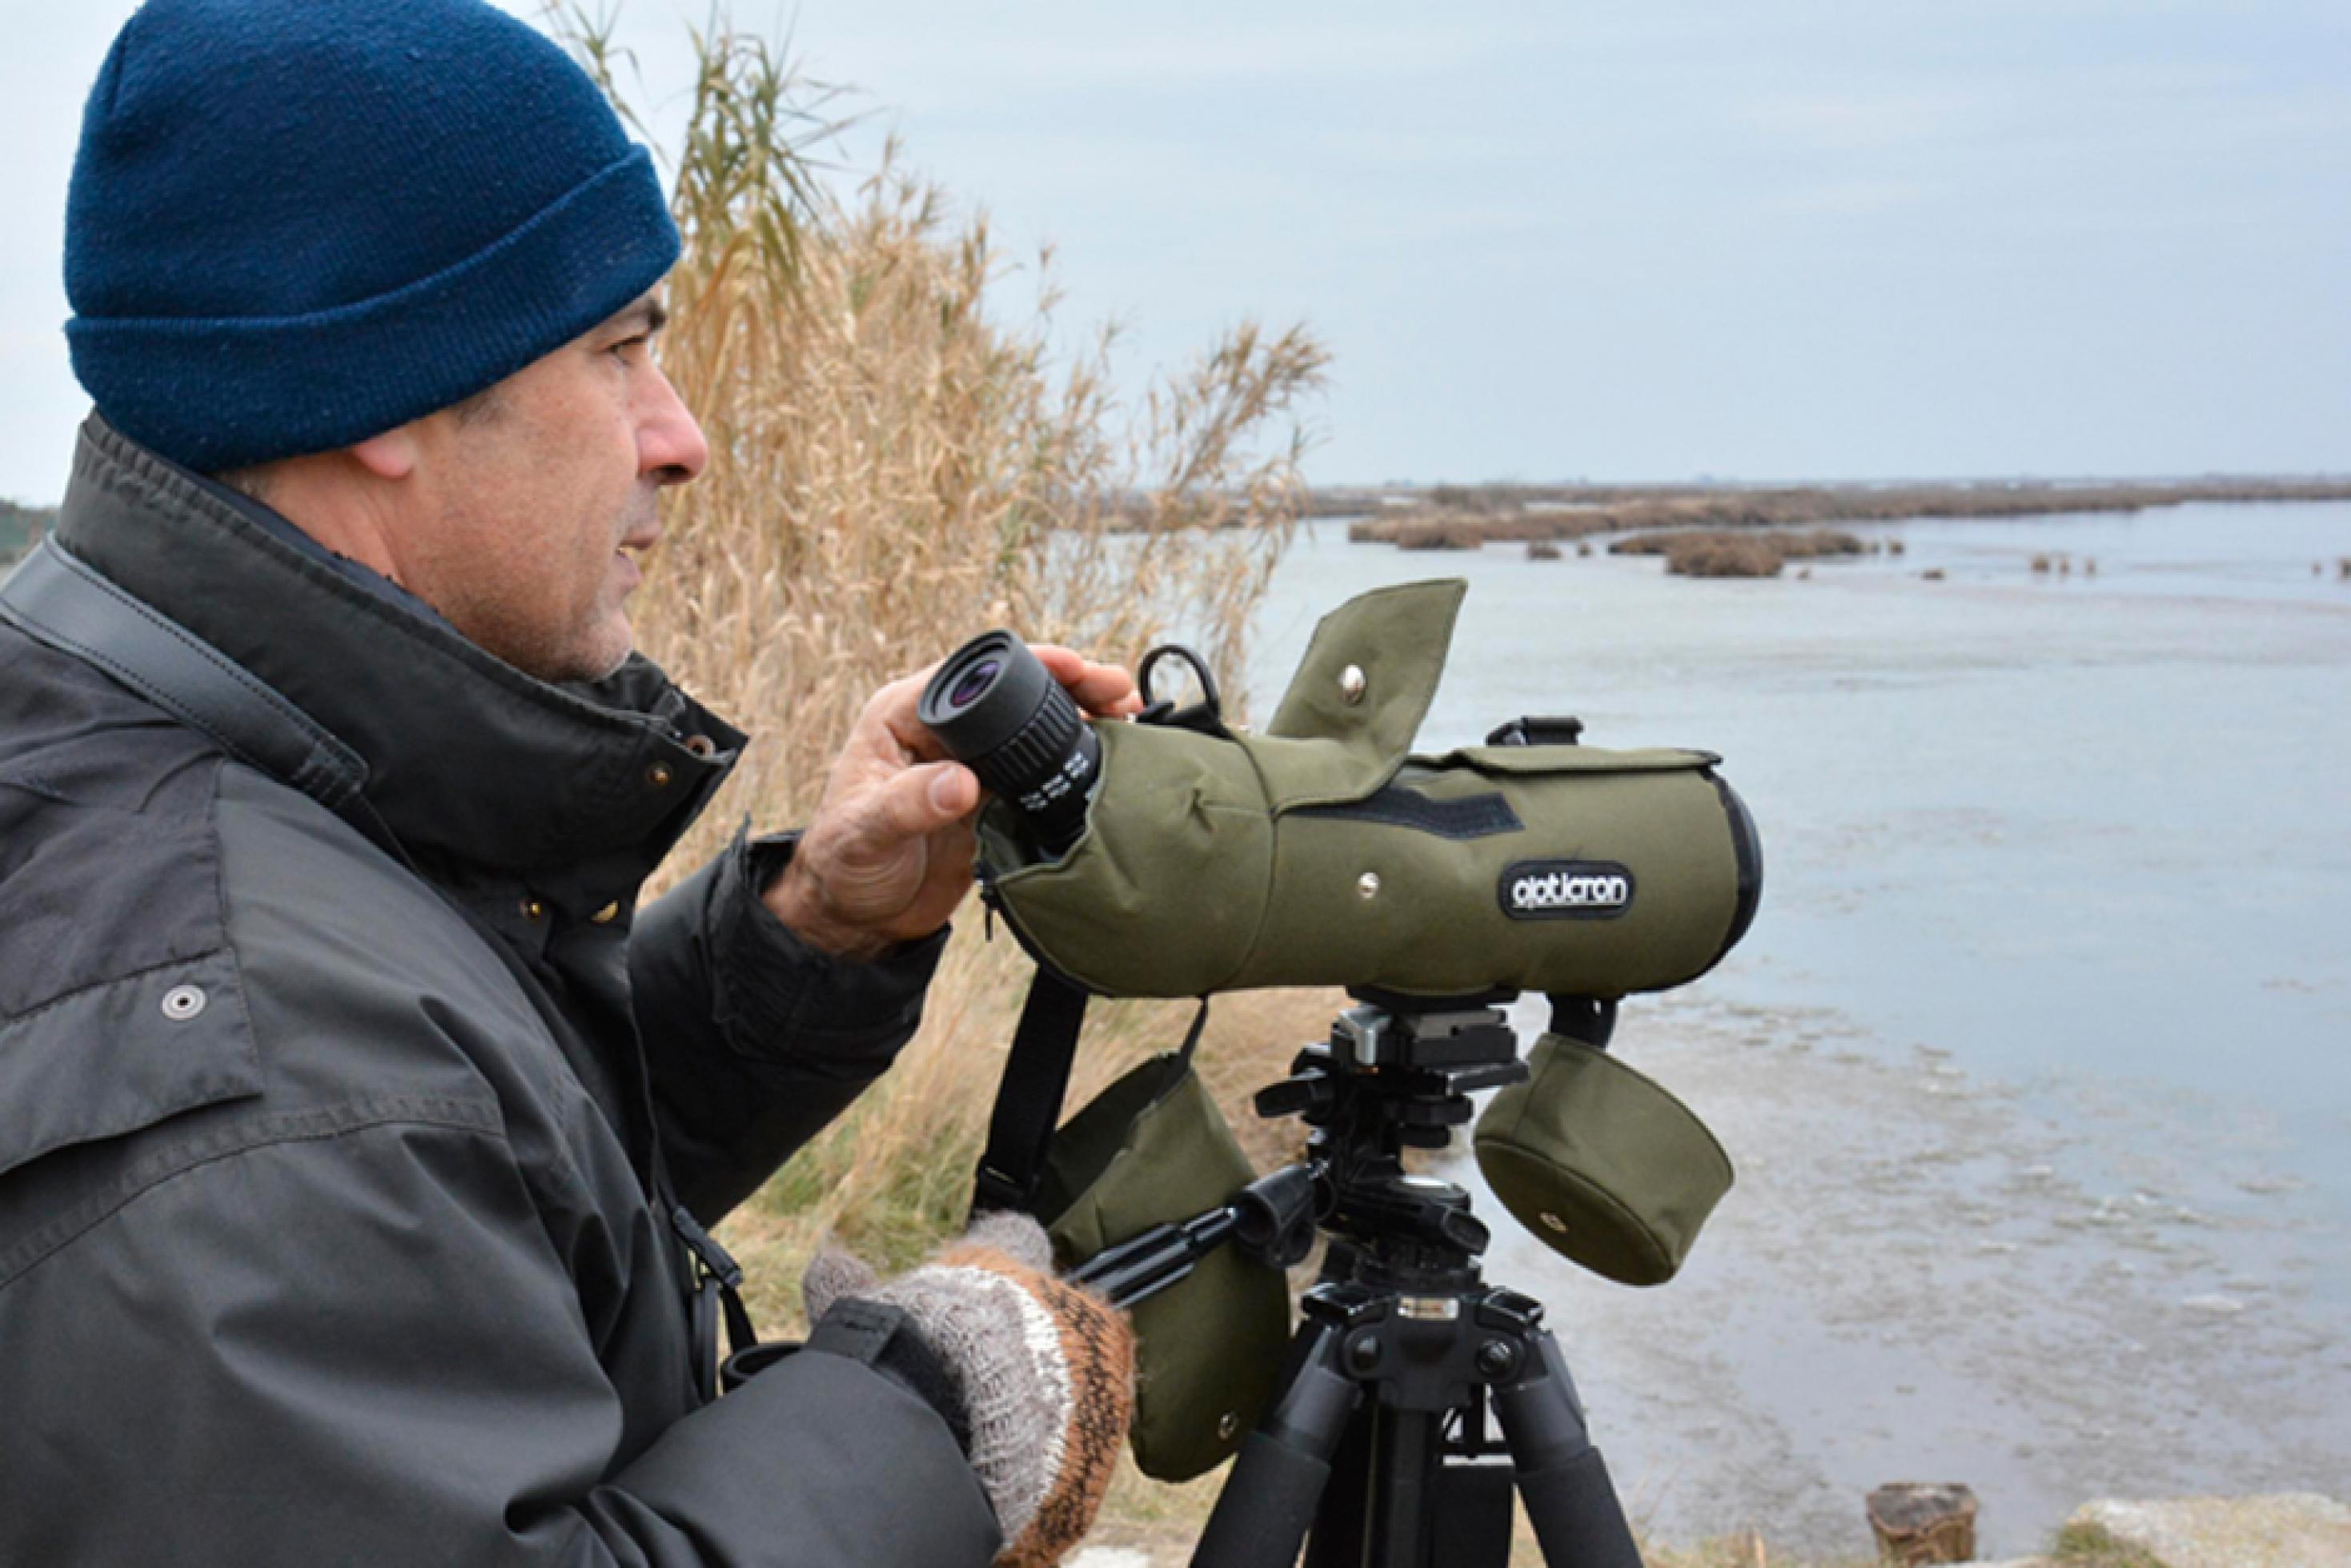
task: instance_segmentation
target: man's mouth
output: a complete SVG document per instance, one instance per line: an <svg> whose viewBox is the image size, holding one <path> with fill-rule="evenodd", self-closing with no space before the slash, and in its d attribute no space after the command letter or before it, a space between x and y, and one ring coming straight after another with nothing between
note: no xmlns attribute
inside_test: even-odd
<svg viewBox="0 0 2351 1568"><path fill-rule="evenodd" d="M634 552L649 551L658 541L663 531L657 517L631 528L622 538L615 549L615 560L622 570L624 593L632 591L643 581L643 568Z"/></svg>
<svg viewBox="0 0 2351 1568"><path fill-rule="evenodd" d="M638 517L628 521L616 547L620 551L648 550L657 543L664 531L654 494L641 490L636 503L643 508Z"/></svg>

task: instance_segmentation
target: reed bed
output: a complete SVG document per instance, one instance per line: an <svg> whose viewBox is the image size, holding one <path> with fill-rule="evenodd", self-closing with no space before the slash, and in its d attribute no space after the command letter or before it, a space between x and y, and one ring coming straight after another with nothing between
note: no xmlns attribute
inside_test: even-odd
<svg viewBox="0 0 2351 1568"><path fill-rule="evenodd" d="M1348 488L1318 492L1307 502L1310 516L1356 517L1349 529L1350 541L1406 544L1437 531L1448 542L1429 548L1468 549L1487 540L1572 539L1593 534L1683 528L1730 529L1899 520L1918 517L2014 517L2095 512L2123 512L2198 502L2277 502L2351 499L2351 478L2242 478L2077 484L2031 481L1784 486L1640 486L1580 485L1435 486L1408 506L1390 506L1384 492Z"/></svg>
<svg viewBox="0 0 2351 1568"><path fill-rule="evenodd" d="M1489 542L1556 542L1611 531L1621 525L1614 513L1595 510L1569 512L1519 509L1486 512L1432 506L1394 515L1357 518L1349 524L1348 538L1350 543L1391 543L1403 549L1472 549Z"/></svg>
<svg viewBox="0 0 2351 1568"><path fill-rule="evenodd" d="M1777 577L1787 560L1857 556L1869 549L1855 535L1836 530L1763 530L1683 529L1638 534L1614 541L1609 547L1611 554L1665 557L1668 574L1696 577Z"/></svg>
<svg viewBox="0 0 2351 1568"><path fill-rule="evenodd" d="M1780 576L1786 558L1764 541L1757 538L1700 535L1680 540L1664 551L1667 574L1697 578L1769 578Z"/></svg>
<svg viewBox="0 0 2351 1568"><path fill-rule="evenodd" d="M671 862L664 881L712 854L746 815L764 830L806 820L850 726L872 692L994 624L1131 663L1153 642L1180 632L1222 671L1242 670L1249 620L1299 513L1300 407L1321 383L1326 354L1304 330L1238 327L1188 364L1123 400L1113 377L1110 336L1057 355L1050 277L1026 311L1007 304L1009 267L981 216L960 212L891 152L855 183L819 176L815 154L832 144L827 100L802 85L767 41L721 21L697 35L688 125L671 165L684 254L670 278L661 362L710 438L709 471L664 497L664 538L632 608L640 644L690 690L756 737L724 792ZM792 1326L799 1265L829 1230L886 1268L904 1266L962 1220L988 1107L1029 967L1008 938L985 944L976 907L968 904L930 992L924 1028L892 1072L728 1222L771 1331ZM1285 1063L1303 1023L1266 1033L1276 1013L1327 1017L1330 1003L1239 998L1212 1024L1200 1057L1211 1085L1236 1093ZM1071 1104L1155 1045L1173 1044L1186 1019L1181 1006L1131 1004L1099 1009ZM569 9L551 21L628 113L608 18Z"/></svg>
<svg viewBox="0 0 2351 1568"><path fill-rule="evenodd" d="M1678 549L1688 545L1740 542L1762 542L1784 559L1859 556L1869 549L1857 536L1838 530L1814 529L1811 530L1775 530L1750 534L1722 530L1679 530L1635 535L1611 542L1610 554L1671 556Z"/></svg>

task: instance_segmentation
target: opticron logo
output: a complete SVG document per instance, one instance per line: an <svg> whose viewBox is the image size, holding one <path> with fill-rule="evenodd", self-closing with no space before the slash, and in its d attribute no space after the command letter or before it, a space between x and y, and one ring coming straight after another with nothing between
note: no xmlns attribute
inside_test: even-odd
<svg viewBox="0 0 2351 1568"><path fill-rule="evenodd" d="M1515 919L1597 919L1616 917L1628 910L1634 896L1634 879L1628 868L1614 862L1575 861L1520 862L1504 870L1499 883L1499 901L1505 915Z"/></svg>

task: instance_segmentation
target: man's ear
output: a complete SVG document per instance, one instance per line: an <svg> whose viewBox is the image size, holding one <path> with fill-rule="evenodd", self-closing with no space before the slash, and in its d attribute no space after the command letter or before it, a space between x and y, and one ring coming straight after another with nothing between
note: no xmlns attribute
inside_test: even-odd
<svg viewBox="0 0 2351 1568"><path fill-rule="evenodd" d="M415 471L421 454L413 423L402 425L359 442L347 449L351 458L375 477L389 481L403 480Z"/></svg>

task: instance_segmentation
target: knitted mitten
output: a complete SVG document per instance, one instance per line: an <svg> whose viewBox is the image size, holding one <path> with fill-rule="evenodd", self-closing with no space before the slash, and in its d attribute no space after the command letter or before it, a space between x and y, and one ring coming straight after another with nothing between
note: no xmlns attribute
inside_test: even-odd
<svg viewBox="0 0 2351 1568"><path fill-rule="evenodd" d="M862 1260L829 1249L811 1262L802 1281L809 1319L813 1325L838 1301L849 1296L899 1307L958 1384L970 1429L970 1458L1008 1543L996 1561L999 1568L1043 1568L1058 1562L1090 1529L1130 1426L1134 1377L1134 1337L1123 1314L1099 1298L1053 1277L1049 1239L1027 1215L993 1212L929 1263L885 1286Z"/></svg>

